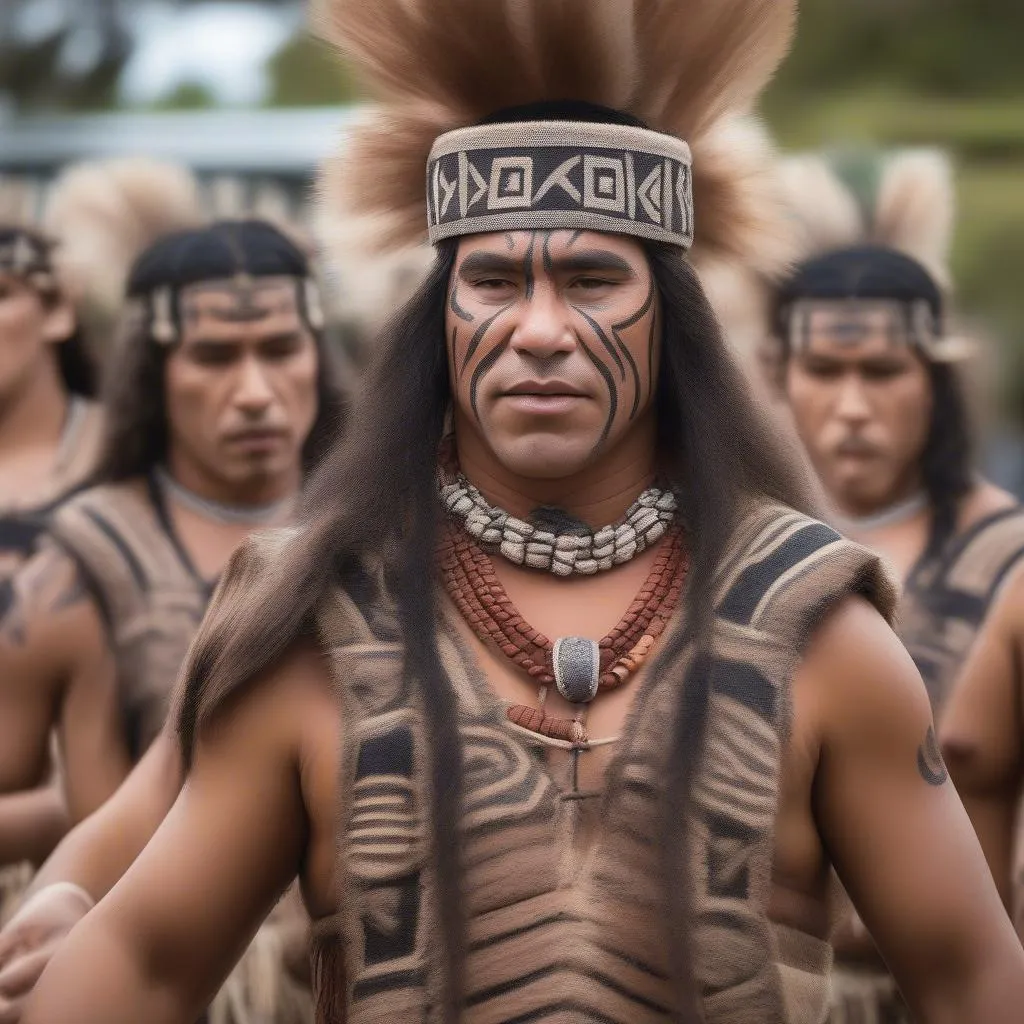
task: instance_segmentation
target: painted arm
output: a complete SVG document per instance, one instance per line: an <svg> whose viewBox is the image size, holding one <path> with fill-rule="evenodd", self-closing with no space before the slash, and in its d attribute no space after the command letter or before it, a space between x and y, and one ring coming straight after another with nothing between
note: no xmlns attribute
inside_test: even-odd
<svg viewBox="0 0 1024 1024"><path fill-rule="evenodd" d="M309 828L302 778L304 735L311 713L300 671L285 663L223 708L199 738L195 759L179 798L141 855L100 904L69 934L39 981L22 1018L24 1024L132 1024L142 1019L153 1024L189 1024L197 1017L301 863ZM317 703L314 717L323 718L322 704Z"/></svg>
<svg viewBox="0 0 1024 1024"><path fill-rule="evenodd" d="M67 801L72 820L80 820L101 805L116 789L129 770L122 734L115 667L98 606L81 582L75 563L54 547L46 547L24 565L12 581L0 630L0 794L30 790L44 782L49 763L49 741L52 729L57 728L62 750Z"/></svg>
<svg viewBox="0 0 1024 1024"><path fill-rule="evenodd" d="M1024 954L1004 910L970 822L942 762L925 688L910 658L881 617L860 600L850 600L822 625L794 682L796 700L812 710L819 727L819 756L814 795L815 814L825 845L847 891L921 1024L1010 1024L1019 1020L1024 998Z"/></svg>
<svg viewBox="0 0 1024 1024"><path fill-rule="evenodd" d="M1010 906L1013 843L1017 803L1024 771L1024 748L1021 736L1024 720L1021 704L1022 644L1024 637L1024 576L1012 580L999 596L945 708L940 725L940 738L947 765L976 831L1005 905Z"/></svg>

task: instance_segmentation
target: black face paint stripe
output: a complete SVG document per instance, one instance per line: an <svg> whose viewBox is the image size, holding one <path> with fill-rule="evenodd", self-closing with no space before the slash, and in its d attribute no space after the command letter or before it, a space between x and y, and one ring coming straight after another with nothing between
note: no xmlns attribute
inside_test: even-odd
<svg viewBox="0 0 1024 1024"><path fill-rule="evenodd" d="M620 336L620 331L633 327L649 312L654 302L655 292L655 284L652 276L650 280L647 298L641 308L634 314L622 322L613 325L612 330L613 336L629 364L634 377L635 385L634 403L630 416L631 421L636 415L639 408L641 387L637 365L632 355Z"/></svg>
<svg viewBox="0 0 1024 1024"><path fill-rule="evenodd" d="M571 235L569 239L568 244L570 246L574 245L579 239L582 235L583 232L580 230L575 230Z"/></svg>
<svg viewBox="0 0 1024 1024"><path fill-rule="evenodd" d="M515 241L514 237L510 234L506 234L504 238L506 245L509 250L514 250L515 246Z"/></svg>
<svg viewBox="0 0 1024 1024"><path fill-rule="evenodd" d="M611 430L618 408L618 393L614 378L607 366L601 361L584 341L580 339L580 344L584 352L598 370L604 379L609 392L610 404L609 415L600 438L595 446L595 450L605 442Z"/></svg>
<svg viewBox="0 0 1024 1024"><path fill-rule="evenodd" d="M546 273L553 274L553 260L550 248L553 235L553 232L549 231L544 233L542 252L543 265Z"/></svg>
<svg viewBox="0 0 1024 1024"><path fill-rule="evenodd" d="M484 376L493 366L508 348L511 340L511 332L504 340L482 358L473 373L470 385L470 404L477 421L481 421L478 409L478 392L479 386Z"/></svg>
<svg viewBox="0 0 1024 1024"><path fill-rule="evenodd" d="M458 372L460 378L465 372L469 363L477 350L487 332L497 319L505 313L511 306L507 304L500 309L479 327L471 340L465 356Z"/></svg>
<svg viewBox="0 0 1024 1024"><path fill-rule="evenodd" d="M458 282L452 287L449 299L449 305L451 310L457 317L465 322L470 323L474 322L475 317L460 306L458 299L458 290L460 286Z"/></svg>
<svg viewBox="0 0 1024 1024"><path fill-rule="evenodd" d="M536 232L532 232L529 244L523 260L523 270L525 286L525 299L528 301L532 299L535 293L536 281L533 265L533 261L536 241Z"/></svg>
<svg viewBox="0 0 1024 1024"><path fill-rule="evenodd" d="M620 375L624 381L626 374L626 369L625 364L615 347L609 339L601 326L583 310L577 306L574 305L571 307L585 319L597 336L608 353L612 358L620 371Z"/></svg>

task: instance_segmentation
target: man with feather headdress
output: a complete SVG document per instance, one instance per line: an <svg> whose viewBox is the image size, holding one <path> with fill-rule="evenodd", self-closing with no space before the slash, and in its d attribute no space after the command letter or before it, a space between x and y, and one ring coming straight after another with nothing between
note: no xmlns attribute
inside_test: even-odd
<svg viewBox="0 0 1024 1024"><path fill-rule="evenodd" d="M181 783L176 747L160 736L171 688L219 573L233 548L254 530L288 521L303 477L332 435L341 411L341 395L325 340L319 297L306 252L271 224L258 220L204 222L195 202L188 223L145 243L124 266L126 302L108 381L106 426L90 483L47 520L43 545L12 580L12 596L0 629L0 790L13 793L36 782L52 728L59 736L71 819L81 821L102 804L152 743L156 751L133 800L151 831L172 803ZM217 1020L248 1024L250 1002L274 1006L280 987L273 977L257 977L253 985L233 985L214 1008ZM137 223L108 208L107 239L97 229L92 251L110 254L142 243ZM6 1021L16 1010L26 983L22 964L8 977L5 964L0 1011ZM269 936L246 969L252 977L280 960L280 937ZM87 887L64 883L55 913L67 915L69 899L79 916L91 900ZM119 829L97 853L129 861L133 832ZM168 189L159 175L149 181L153 200ZM273 1020L302 1020L301 1006ZM17 927L39 930L38 909L26 925ZM110 286L110 261L97 268Z"/></svg>
<svg viewBox="0 0 1024 1024"><path fill-rule="evenodd" d="M299 526L249 542L233 558L189 656L173 711L189 779L171 813L128 874L58 949L25 1012L26 1024L188 1022L227 971L243 939L296 872L313 920L313 979L319 1021L335 1022L822 1022L827 1009L829 868L835 862L925 1022L1010 1021L1024 992L1024 960L959 801L935 756L929 704L918 674L886 623L893 592L877 558L801 512L801 481L762 424L684 252L692 245L772 265L770 173L754 152L733 150L733 117L746 112L788 45L796 5L778 0L375 1L335 0L323 9L324 31L358 67L382 104L325 181L353 209L384 218L381 241L413 241L426 225L438 256L425 284L380 336L348 426L312 484Z"/></svg>
<svg viewBox="0 0 1024 1024"><path fill-rule="evenodd" d="M830 521L848 535L886 556L904 580L897 613L898 631L926 683L936 717L942 712L1002 583L1024 555L1024 513L1014 499L977 475L966 385L959 366L971 353L971 345L951 331L947 299L950 281L948 262L954 207L952 175L946 155L932 149L794 156L782 163L782 175L804 259L775 295L775 365L794 424L834 510ZM852 916L838 933L833 1022L909 1020L909 1011L859 923Z"/></svg>

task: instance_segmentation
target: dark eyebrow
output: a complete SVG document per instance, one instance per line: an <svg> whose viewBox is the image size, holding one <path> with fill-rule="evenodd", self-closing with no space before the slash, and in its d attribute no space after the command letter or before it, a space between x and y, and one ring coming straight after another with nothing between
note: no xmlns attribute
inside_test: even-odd
<svg viewBox="0 0 1024 1024"><path fill-rule="evenodd" d="M610 252L597 250L585 250L560 258L552 259L551 266L554 270L562 272L580 272L593 271L618 272L632 275L634 270L630 263L621 257Z"/></svg>
<svg viewBox="0 0 1024 1024"><path fill-rule="evenodd" d="M459 267L459 275L464 276L470 276L478 274L507 274L522 273L524 268L522 259L516 259L490 252L475 252L466 257Z"/></svg>
<svg viewBox="0 0 1024 1024"><path fill-rule="evenodd" d="M631 275L635 272L629 262L614 253L598 250L587 250L551 260L550 264L551 269L564 273L591 272L595 271L614 272ZM479 274L511 274L522 273L524 269L523 260L488 252L478 252L468 255L459 268L460 275L467 277Z"/></svg>

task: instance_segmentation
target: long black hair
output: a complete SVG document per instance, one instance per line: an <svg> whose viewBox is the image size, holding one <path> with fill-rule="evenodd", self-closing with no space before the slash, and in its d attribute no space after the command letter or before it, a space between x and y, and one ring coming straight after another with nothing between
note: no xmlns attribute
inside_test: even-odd
<svg viewBox="0 0 1024 1024"><path fill-rule="evenodd" d="M208 226L165 235L138 257L131 271L126 289L128 297L103 386L106 426L93 482L118 482L145 474L166 457L169 436L165 392L166 361L173 346L159 343L153 336L155 317L151 296L160 289L166 289L171 297L169 316L180 327L179 290L191 284L232 278L239 273L255 277L289 277L295 280L297 309L315 341L318 355L317 384L318 413L303 449L303 467L308 473L329 448L340 429L346 406L339 360L330 347L316 315L306 306L309 293L304 284L310 273L308 256L289 238L271 224L257 220L218 221Z"/></svg>
<svg viewBox="0 0 1024 1024"><path fill-rule="evenodd" d="M435 592L423 582L432 578L440 512L436 489L436 462L451 397L445 341L445 309L458 243L445 242L424 285L378 337L344 433L314 475L307 490L303 524L272 573L258 570L255 548L243 549L229 569L221 608L214 607L187 664L179 700L179 731L187 764L198 732L228 695L277 658L300 633L312 629L311 616L328 584L359 585L362 562L383 562L393 584L407 675L421 690L431 744L432 819L440 920L447 963L446 1022L459 1019L465 946L458 820L463 764L454 690L443 668L437 644ZM672 658L686 643L707 641L716 571L732 532L752 499L774 500L802 509L809 504L801 473L762 417L743 376L730 357L711 308L691 267L676 248L650 243L646 249L662 302L661 365L657 394L658 439L663 473L677 493L689 537L691 564L686 597L688 628L668 642L662 658ZM673 727L662 844L667 900L671 909L679 1022L697 1022L696 995L690 968L686 813L708 705L708 680L698 678L681 700L681 712ZM230 579L247 581L232 590Z"/></svg>

